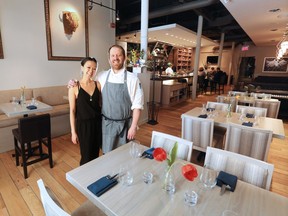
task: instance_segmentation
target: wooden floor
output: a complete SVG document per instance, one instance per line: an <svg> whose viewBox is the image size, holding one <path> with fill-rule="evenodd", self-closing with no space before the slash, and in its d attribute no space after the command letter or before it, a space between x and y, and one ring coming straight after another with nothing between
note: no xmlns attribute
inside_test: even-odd
<svg viewBox="0 0 288 216"><path fill-rule="evenodd" d="M53 139L53 152L54 168L50 170L48 160L37 163L28 167L28 172L29 178L25 180L23 177L23 168L15 166L15 160L12 156L13 151L0 154L0 215L20 216L33 215L40 216L45 215L40 200L38 187L36 181L40 178L44 179L44 183L50 187L60 201L61 204L66 211L71 212L87 199L69 183L66 180L65 173L79 166L79 162L80 158L78 145L73 145L70 140L70 135L67 135ZM144 145L149 146L151 139L151 132L155 130L168 133L177 136L181 136L181 114L209 100L214 102L216 95L208 96L199 95L196 101L188 100L176 106L165 108L161 108L158 117L158 125L153 125L145 124L141 125L136 138ZM275 166L272 183L271 191L282 195L288 197L288 121L284 123L286 136L285 140L277 139L274 138L271 147L268 158L268 162L273 163ZM198 153L193 150L193 161L196 161L194 156Z"/></svg>

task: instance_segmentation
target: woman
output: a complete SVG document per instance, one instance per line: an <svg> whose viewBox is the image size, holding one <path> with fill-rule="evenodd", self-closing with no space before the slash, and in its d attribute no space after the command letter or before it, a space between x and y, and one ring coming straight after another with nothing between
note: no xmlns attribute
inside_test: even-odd
<svg viewBox="0 0 288 216"><path fill-rule="evenodd" d="M80 81L73 88L69 88L70 121L72 140L73 144L80 144L80 151L81 155L80 166L98 157L99 155L99 150L102 144L101 114L101 86L99 82L93 79L96 73L97 66L97 62L95 58L87 57L81 61L81 65L82 77Z"/></svg>

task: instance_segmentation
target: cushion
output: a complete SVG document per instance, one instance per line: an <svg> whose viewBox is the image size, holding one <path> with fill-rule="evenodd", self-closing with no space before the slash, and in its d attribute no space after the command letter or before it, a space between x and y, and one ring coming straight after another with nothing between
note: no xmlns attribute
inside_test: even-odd
<svg viewBox="0 0 288 216"><path fill-rule="evenodd" d="M217 171L226 170L227 159L228 157L224 155L219 154L215 154L213 153L214 154L210 154L208 159L205 163L205 165L212 169L213 169Z"/></svg>
<svg viewBox="0 0 288 216"><path fill-rule="evenodd" d="M238 179L242 179L243 178L243 174L245 165L245 162L238 159L232 158L233 157L228 157L225 171L228 173L232 174L238 177Z"/></svg>

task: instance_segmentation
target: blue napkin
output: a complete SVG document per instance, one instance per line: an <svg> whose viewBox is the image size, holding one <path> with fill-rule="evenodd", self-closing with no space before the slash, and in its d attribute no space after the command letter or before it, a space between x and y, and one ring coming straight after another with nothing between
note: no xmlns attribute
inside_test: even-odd
<svg viewBox="0 0 288 216"><path fill-rule="evenodd" d="M251 122L243 122L242 125L252 127L253 125L253 123Z"/></svg>
<svg viewBox="0 0 288 216"><path fill-rule="evenodd" d="M248 118L254 118L254 114L247 113L246 116Z"/></svg>
<svg viewBox="0 0 288 216"><path fill-rule="evenodd" d="M217 185L221 187L223 184L228 185L229 185L231 189L229 190L233 192L235 190L237 182L237 176L227 173L223 171L220 171L220 172L217 178Z"/></svg>
<svg viewBox="0 0 288 216"><path fill-rule="evenodd" d="M109 178L111 177L107 175L99 179L93 183L86 187L90 190L90 191L98 197L99 197L107 191L118 183L117 179L113 178Z"/></svg>
<svg viewBox="0 0 288 216"><path fill-rule="evenodd" d="M153 154L155 148L151 147L153 148L150 148L146 150L142 153L141 157L149 158L150 159L154 159Z"/></svg>
<svg viewBox="0 0 288 216"><path fill-rule="evenodd" d="M28 105L30 106L25 107L30 110L37 109L37 106L33 105Z"/></svg>
<svg viewBox="0 0 288 216"><path fill-rule="evenodd" d="M214 111L216 109L214 108L206 108L206 111L210 112L208 111Z"/></svg>
<svg viewBox="0 0 288 216"><path fill-rule="evenodd" d="M202 114L204 115L200 115L197 117L202 118L207 118L209 116L206 114Z"/></svg>

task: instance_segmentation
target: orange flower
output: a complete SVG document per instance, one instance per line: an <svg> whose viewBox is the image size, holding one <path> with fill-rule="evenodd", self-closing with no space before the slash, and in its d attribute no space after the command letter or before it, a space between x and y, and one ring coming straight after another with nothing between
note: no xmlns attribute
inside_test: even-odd
<svg viewBox="0 0 288 216"><path fill-rule="evenodd" d="M166 151L162 148L157 148L153 151L153 155L154 159L161 162L167 159L167 155Z"/></svg>
<svg viewBox="0 0 288 216"><path fill-rule="evenodd" d="M195 180L193 179L196 178L198 175L197 169L191 164L187 164L183 166L182 167L182 174L187 180L191 181Z"/></svg>

